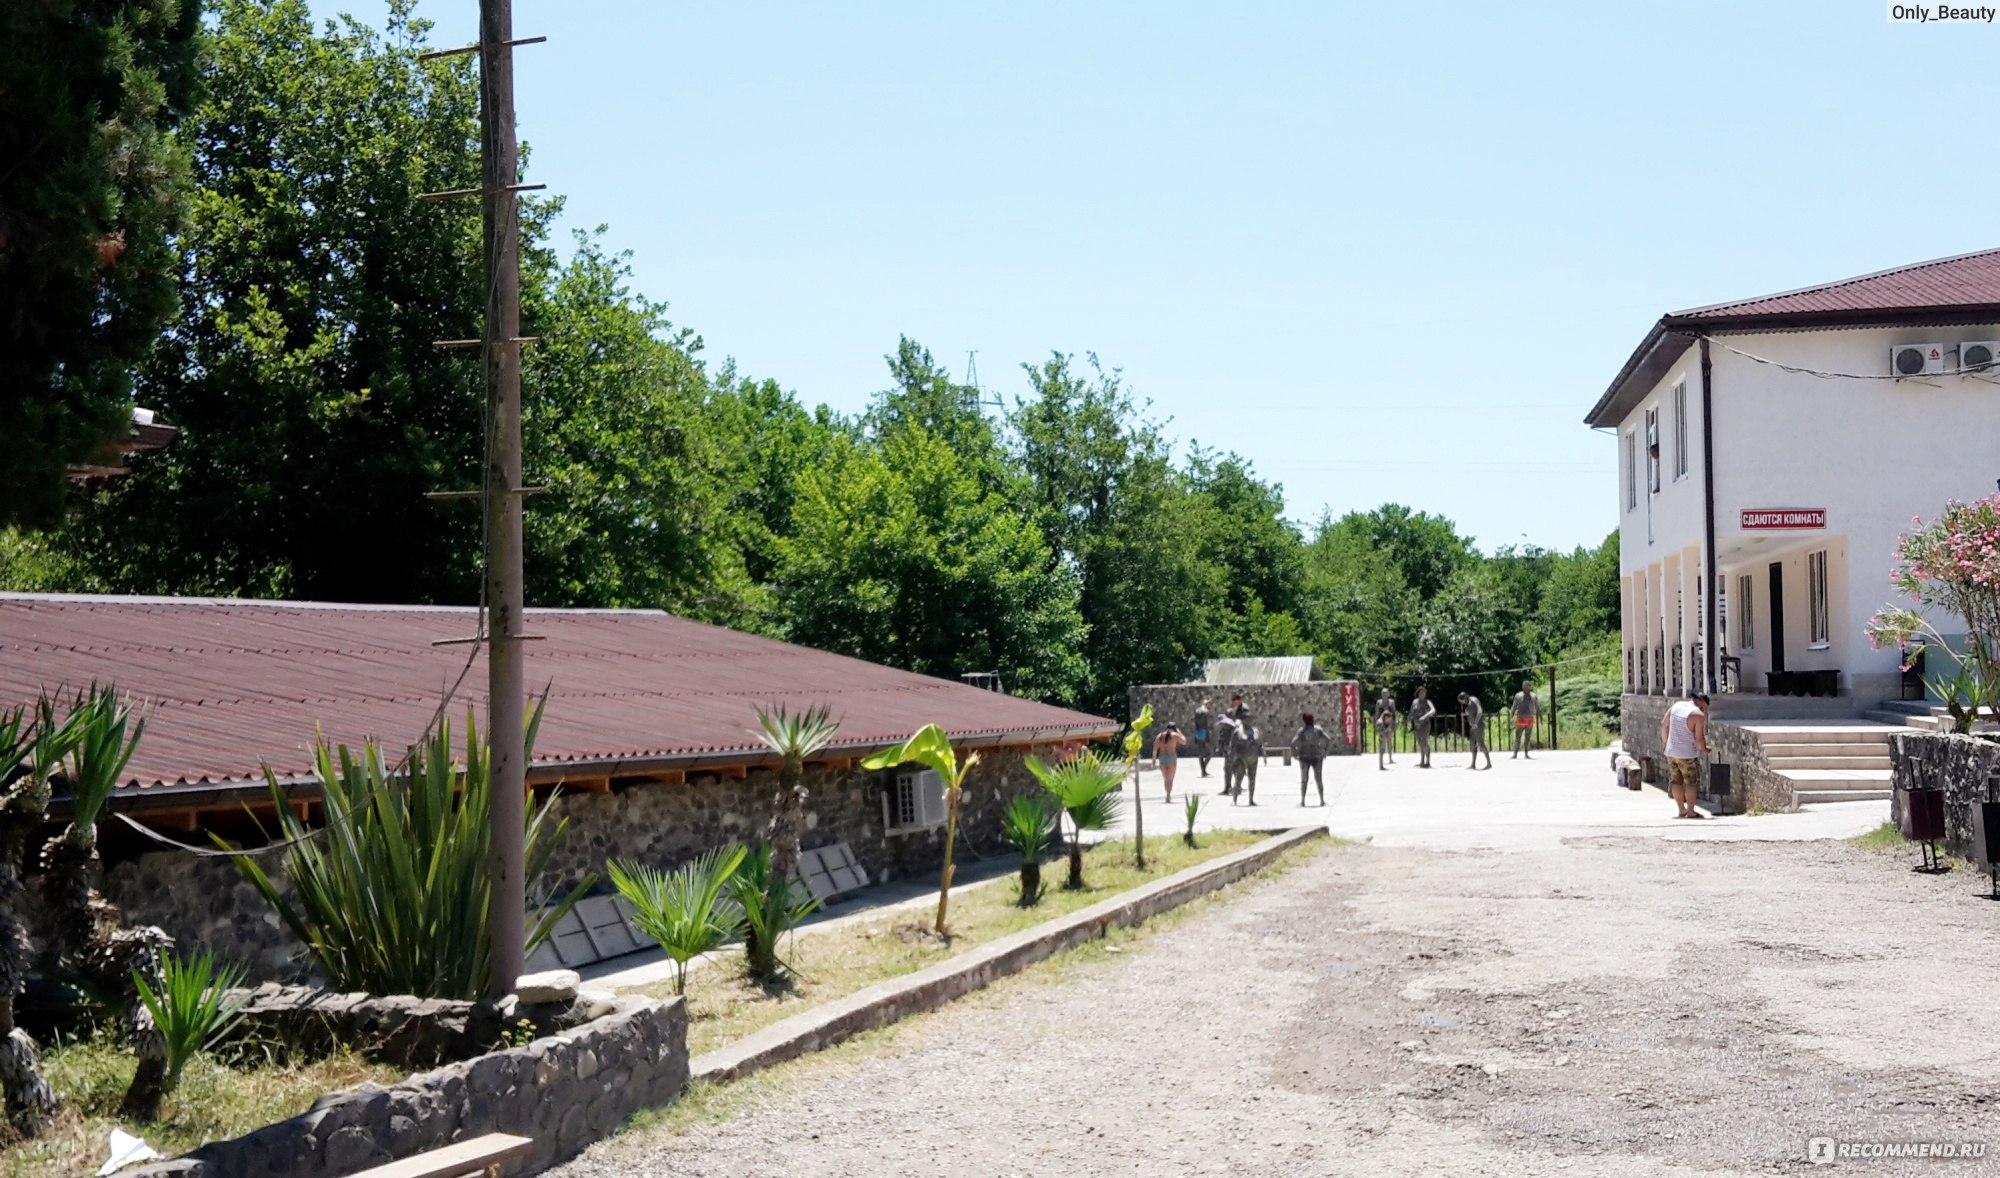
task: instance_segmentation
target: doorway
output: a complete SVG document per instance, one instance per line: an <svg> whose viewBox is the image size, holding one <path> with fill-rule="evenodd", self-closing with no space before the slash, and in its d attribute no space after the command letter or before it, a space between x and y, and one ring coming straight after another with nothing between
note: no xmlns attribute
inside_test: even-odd
<svg viewBox="0 0 2000 1178"><path fill-rule="evenodd" d="M1774 563L1768 565L1769 597L1768 628L1766 639L1768 647L1767 669L1771 672L1778 673L1786 672L1784 604L1782 563Z"/></svg>

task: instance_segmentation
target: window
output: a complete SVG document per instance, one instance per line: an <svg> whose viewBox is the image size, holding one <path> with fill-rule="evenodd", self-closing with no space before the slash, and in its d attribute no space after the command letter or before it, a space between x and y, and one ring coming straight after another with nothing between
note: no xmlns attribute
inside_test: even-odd
<svg viewBox="0 0 2000 1178"><path fill-rule="evenodd" d="M1752 604L1752 578L1748 575L1740 575L1737 580L1739 602L1737 606L1738 622L1738 651L1754 651L1755 639L1754 614Z"/></svg>
<svg viewBox="0 0 2000 1178"><path fill-rule="evenodd" d="M1674 466L1676 480L1686 477L1689 471L1687 400L1687 384L1683 381L1676 384L1673 391L1673 406L1675 439Z"/></svg>
<svg viewBox="0 0 2000 1178"><path fill-rule="evenodd" d="M1828 603L1827 564L1827 551L1821 550L1807 554L1808 586L1810 609L1810 645L1816 647L1830 646L1830 621Z"/></svg>
<svg viewBox="0 0 2000 1178"><path fill-rule="evenodd" d="M1638 502L1637 481L1636 434L1628 430L1624 435L1623 467L1625 508L1628 512L1636 510Z"/></svg>
<svg viewBox="0 0 2000 1178"><path fill-rule="evenodd" d="M1659 493L1661 486L1660 468L1661 464L1659 429L1659 413L1656 407L1646 411L1645 421L1647 452L1647 484L1649 493Z"/></svg>

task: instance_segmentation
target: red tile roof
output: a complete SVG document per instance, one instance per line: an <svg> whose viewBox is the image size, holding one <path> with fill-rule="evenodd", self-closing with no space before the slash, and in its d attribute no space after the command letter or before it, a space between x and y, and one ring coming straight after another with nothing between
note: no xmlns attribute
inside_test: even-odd
<svg viewBox="0 0 2000 1178"><path fill-rule="evenodd" d="M308 603L0 594L0 707L28 701L41 689L106 682L151 703L151 715L124 789L180 795L260 783L263 762L284 779L310 775L315 725L332 741L353 744L375 737L398 749L420 733L472 648L432 643L472 635L476 617L470 608L321 605ZM1119 725L1105 719L651 611L529 610L527 676L532 691L548 684L550 697L535 752L536 766L581 766L597 773L737 764L760 759L751 729L755 704L830 705L840 722L840 751L885 747L930 721L973 743L1022 743L1110 735ZM473 705L484 723L485 668L482 654L462 681L451 710L455 726Z"/></svg>
<svg viewBox="0 0 2000 1178"><path fill-rule="evenodd" d="M2000 304L2000 248L1928 261L1786 292L1691 309L1668 316L1673 319L1705 319L1854 312L1895 312L1973 307L1990 308Z"/></svg>

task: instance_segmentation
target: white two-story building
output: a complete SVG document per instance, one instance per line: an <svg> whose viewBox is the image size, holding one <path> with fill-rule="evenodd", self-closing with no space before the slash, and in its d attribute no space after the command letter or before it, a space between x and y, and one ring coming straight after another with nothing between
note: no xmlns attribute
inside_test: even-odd
<svg viewBox="0 0 2000 1178"><path fill-rule="evenodd" d="M1872 650L1864 625L1893 595L1889 580L1899 538L1916 516L1932 520L1950 499L1969 500L1994 493L2000 465L2000 249L1933 261L1794 291L1667 314L1647 333L1585 420L1616 435L1627 716L1651 714L1643 696L1680 696L1695 689L1799 697L1801 714L1850 717L1906 695L1897 649ZM1933 618L1946 635L1964 629L1955 618Z"/></svg>

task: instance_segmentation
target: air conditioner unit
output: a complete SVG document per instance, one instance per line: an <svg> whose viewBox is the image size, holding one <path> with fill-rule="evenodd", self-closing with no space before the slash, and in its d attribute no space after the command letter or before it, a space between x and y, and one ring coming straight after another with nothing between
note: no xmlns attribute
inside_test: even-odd
<svg viewBox="0 0 2000 1178"><path fill-rule="evenodd" d="M1982 372L1995 369L1996 361L2000 361L2000 342L1992 341L1964 341L1959 346L1959 359L1958 370L1962 373Z"/></svg>
<svg viewBox="0 0 2000 1178"><path fill-rule="evenodd" d="M936 771L906 769L896 773L892 787L884 794L885 828L891 831L923 830L943 824L947 818L942 779Z"/></svg>
<svg viewBox="0 0 2000 1178"><path fill-rule="evenodd" d="M1897 377L1911 377L1942 374L1945 370L1944 360L1946 352L1945 344L1932 342L1894 345L1891 350L1891 371Z"/></svg>

